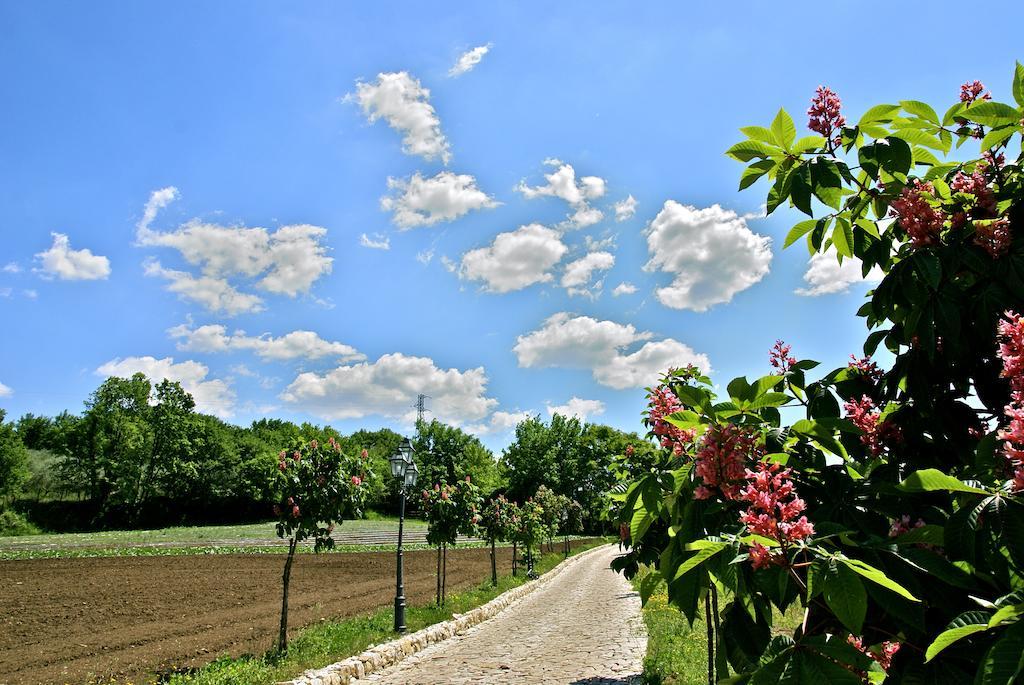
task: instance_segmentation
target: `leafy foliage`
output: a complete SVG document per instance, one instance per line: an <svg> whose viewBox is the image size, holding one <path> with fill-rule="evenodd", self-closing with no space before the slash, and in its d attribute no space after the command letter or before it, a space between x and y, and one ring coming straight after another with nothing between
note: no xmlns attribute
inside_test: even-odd
<svg viewBox="0 0 1024 685"><path fill-rule="evenodd" d="M736 672L736 682L1015 682L1022 675L1024 556L1024 349L1024 322L1012 312L1024 299L1024 157L1019 154L1024 125L1024 67L1018 64L1012 87L1015 105L992 101L979 82L963 84L961 98L941 115L926 103L909 100L873 107L848 126L837 94L821 87L811 104L809 127L818 135L797 139L791 118L782 110L769 127L751 127L727 155L747 164L739 187L767 180L769 213L786 204L811 217L794 225L785 243L804 239L811 253L828 252L885 275L859 312L869 330L862 358L811 379L818 362L796 359L781 341L770 353L775 373L751 381L741 377L729 383L722 397L696 368L670 370L649 393L644 422L661 451L654 457L627 452L619 463L620 483L609 492L610 511L629 550L616 564L629 577L648 567L640 595L664 579L669 600L693 622L703 601L710 624L719 678ZM799 628L773 638L772 615L797 605L804 610ZM971 141L981 141L980 159L940 159ZM869 359L882 343L896 359L885 371ZM784 425L782 408L803 418Z"/></svg>

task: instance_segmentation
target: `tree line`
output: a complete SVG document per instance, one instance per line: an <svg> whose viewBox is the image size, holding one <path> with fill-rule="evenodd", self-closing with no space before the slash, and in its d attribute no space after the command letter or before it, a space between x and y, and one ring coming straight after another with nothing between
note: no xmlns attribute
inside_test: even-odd
<svg viewBox="0 0 1024 685"><path fill-rule="evenodd" d="M389 514L397 508L398 486L390 476L388 461L403 437L391 429L359 430L346 436L332 426L265 418L243 427L197 411L193 397L174 381L153 382L140 373L128 378L108 377L85 401L82 413L62 412L55 416L25 415L11 422L0 409L0 518L0 534L32 531L32 523L49 530L83 530L107 527L133 527L254 521L269 519L279 452L298 440L335 441L347 454L365 452L371 478L365 485L365 508ZM581 503L591 528L599 519L603 493L614 483L613 460L631 444L641 447L642 439L611 428L555 414L548 422L533 416L516 426L514 441L497 457L479 439L458 428L435 420L419 422L412 440L422 483L452 483L468 475L485 495L507 494L511 500L526 501L541 485Z"/></svg>

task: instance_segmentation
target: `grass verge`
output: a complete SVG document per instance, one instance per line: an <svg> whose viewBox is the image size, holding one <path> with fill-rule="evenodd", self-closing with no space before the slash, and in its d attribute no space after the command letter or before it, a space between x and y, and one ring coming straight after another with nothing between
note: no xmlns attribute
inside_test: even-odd
<svg viewBox="0 0 1024 685"><path fill-rule="evenodd" d="M270 652L262 655L248 655L237 658L224 657L190 673L171 674L166 681L171 685L265 685L293 678L309 668L320 668L359 653L371 646L396 638L393 630L393 609L387 607L365 616L311 626L294 636L290 641L288 653L280 658ZM478 607L505 592L526 582L526 578L521 574L515 578L510 575L499 577L498 587L492 587L488 579L469 591L449 594L445 607L439 608L432 604L408 607L406 619L409 632L413 632ZM564 560L562 552L544 553L535 562L536 570L543 575ZM597 539L580 545L572 551L573 555L605 543L605 539Z"/></svg>
<svg viewBox="0 0 1024 685"><path fill-rule="evenodd" d="M708 679L707 662L707 632L702 618L698 618L691 627L684 614L668 603L666 587L663 582L650 597L642 612L648 635L648 645L643 664L644 682L648 685L705 685ZM803 613L797 605L784 615L775 611L774 624L778 630L785 632L799 623ZM633 579L634 586L639 592L639 584L643 576L642 572Z"/></svg>

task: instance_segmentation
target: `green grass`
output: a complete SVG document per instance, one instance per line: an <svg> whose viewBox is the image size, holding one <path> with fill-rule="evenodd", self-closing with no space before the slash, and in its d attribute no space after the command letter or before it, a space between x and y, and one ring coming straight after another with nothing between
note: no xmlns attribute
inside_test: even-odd
<svg viewBox="0 0 1024 685"><path fill-rule="evenodd" d="M702 685L707 683L707 636L705 624L700 617L691 627L685 616L676 608L668 604L664 583L652 594L643 610L643 618L648 631L648 646L644 661L644 681L649 685ZM802 618L802 611L799 606L795 606L784 615L775 612L775 625L780 629L795 627ZM634 578L634 586L638 588L642 573Z"/></svg>
<svg viewBox="0 0 1024 685"><path fill-rule="evenodd" d="M191 673L171 675L169 685L265 685L293 678L308 669L323 667L359 653L372 646L395 638L392 609L388 607L367 615L334 622L327 622L308 628L292 638L286 656L277 659L273 653L235 658L225 657ZM445 607L439 608L432 604L409 607L407 611L407 625L410 633L468 611L489 601L504 592L526 582L526 578L521 574L514 578L509 575L499 577L498 587L492 587L489 580L470 590L449 595ZM535 567L539 573L548 572L564 559L561 552L545 554L536 560ZM606 542L598 540L576 548L573 554Z"/></svg>

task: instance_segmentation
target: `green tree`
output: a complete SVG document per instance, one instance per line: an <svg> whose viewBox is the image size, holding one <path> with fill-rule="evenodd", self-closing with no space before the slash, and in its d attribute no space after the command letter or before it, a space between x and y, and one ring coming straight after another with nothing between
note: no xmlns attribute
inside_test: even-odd
<svg viewBox="0 0 1024 685"><path fill-rule="evenodd" d="M9 504L20 491L22 486L29 476L28 461L28 453L13 423L5 423L6 411L0 408L0 503Z"/></svg>
<svg viewBox="0 0 1024 685"><path fill-rule="evenodd" d="M447 546L456 544L458 535L473 535L480 520L479 512L482 502L479 489L473 484L470 475L450 485L442 481L434 484L433 489L424 489L422 493L422 502L428 526L427 543L438 547L436 605L444 606L446 594L446 558Z"/></svg>
<svg viewBox="0 0 1024 685"><path fill-rule="evenodd" d="M475 486L488 493L501 485L498 468L492 453L476 438L455 427L433 420L429 422L421 421L417 426L417 434L413 442L416 462L420 470L420 478L427 483L454 482L467 475L471 477Z"/></svg>

